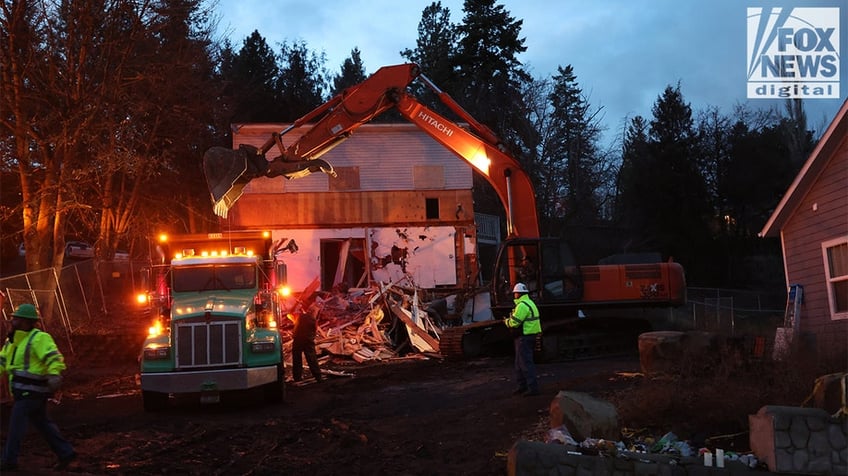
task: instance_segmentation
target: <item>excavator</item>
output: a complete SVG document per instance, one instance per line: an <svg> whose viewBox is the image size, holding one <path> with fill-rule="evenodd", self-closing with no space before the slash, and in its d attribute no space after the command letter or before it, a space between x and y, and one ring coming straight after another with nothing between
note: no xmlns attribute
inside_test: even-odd
<svg viewBox="0 0 848 476"><path fill-rule="evenodd" d="M493 131L473 117L422 73L418 64L407 63L382 67L359 84L350 87L271 136L259 148L242 143L238 148L212 147L204 153L203 166L215 213L223 218L243 193L244 186L255 178L282 176L294 180L320 171L335 177L332 165L320 158L352 135L356 128L393 109L467 163L487 180L497 194L505 210L507 238L499 247L489 290L493 319L444 328L440 336L440 352L448 358L467 358L489 353L511 342L506 327L501 321L513 308L512 285L524 281L540 309L544 335L537 341L537 355L546 360L571 359L607 353L635 340L632 323L622 319L580 318L592 309L668 307L684 305L686 297L685 275L681 265L674 261L607 265L579 265L566 241L556 238L541 238L534 189L529 175ZM449 109L461 119L461 123L449 119L423 104L408 90L413 81L421 81ZM286 147L281 137L300 126L306 129L299 138ZM275 145L281 154L269 161L265 156ZM636 333L646 329L635 325Z"/></svg>

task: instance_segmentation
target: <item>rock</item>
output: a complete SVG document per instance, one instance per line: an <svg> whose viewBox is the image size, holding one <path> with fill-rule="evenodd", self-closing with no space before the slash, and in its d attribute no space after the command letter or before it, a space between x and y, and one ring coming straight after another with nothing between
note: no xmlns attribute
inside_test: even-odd
<svg viewBox="0 0 848 476"><path fill-rule="evenodd" d="M565 391L560 391L551 403L550 412L550 428L557 428L564 425L576 441L582 441L588 438L595 438L616 441L620 440L620 429L618 423L618 414L615 406L606 401L595 398L585 393Z"/></svg>

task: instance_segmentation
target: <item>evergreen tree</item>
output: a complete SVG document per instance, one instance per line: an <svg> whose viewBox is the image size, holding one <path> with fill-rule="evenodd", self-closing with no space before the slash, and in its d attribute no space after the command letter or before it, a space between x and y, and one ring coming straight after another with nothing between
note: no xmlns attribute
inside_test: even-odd
<svg viewBox="0 0 848 476"><path fill-rule="evenodd" d="M653 119L648 123L647 138L641 121L632 123L625 141L625 149L620 177L620 203L624 222L630 225L634 242L643 251L657 251L673 256L683 263L690 275L706 279L712 273L709 250L710 231L708 225L712 216L705 183L695 154L696 140L691 108L684 100L679 85L674 88L668 86L652 107Z"/></svg>
<svg viewBox="0 0 848 476"><path fill-rule="evenodd" d="M458 92L457 84L456 65L454 57L457 48L458 28L450 20L450 9L437 1L432 3L423 10L421 19L418 25L418 34L415 50L406 49L400 52L403 57L421 67L423 73L440 88L452 96L456 96ZM433 92L422 85L415 83L412 86L416 94L429 104L433 104L435 109L443 114L447 111L437 103Z"/></svg>
<svg viewBox="0 0 848 476"><path fill-rule="evenodd" d="M255 30L244 40L241 48L234 56L228 44L227 44L221 59L221 78L227 86L222 95L230 106L228 123L269 122L282 120L280 107L276 91L276 82L280 72L275 55L259 32Z"/></svg>
<svg viewBox="0 0 848 476"><path fill-rule="evenodd" d="M276 89L279 99L278 103L279 109L275 116L277 121L292 122L320 105L326 100L325 93L328 88L327 73L324 67L326 60L323 54L318 54L309 50L304 42L295 42L290 44L284 43L281 48L279 76L276 80Z"/></svg>
<svg viewBox="0 0 848 476"><path fill-rule="evenodd" d="M549 136L554 141L549 151L558 161L558 166L550 170L550 175L562 183L563 196L557 201L564 205L559 211L557 218L564 219L564 224L595 224L600 217L601 202L606 198L602 195L607 178L608 168L602 161L597 145L601 128L598 119L598 110L592 111L589 102L583 95L572 66L558 67L558 74L553 77L553 89L549 97L553 110L551 126L553 130Z"/></svg>
<svg viewBox="0 0 848 476"><path fill-rule="evenodd" d="M522 87L532 79L523 69L517 56L526 50L525 39L520 36L523 21L514 19L501 5L495 5L495 0L465 0L463 8L464 14L463 21L458 27L459 41L454 59L457 67L457 80L462 89L458 91L460 103L480 122L485 124L499 135L510 147L520 151L532 150L526 142L536 140L526 120L526 106L521 95Z"/></svg>
<svg viewBox="0 0 848 476"><path fill-rule="evenodd" d="M343 61L340 72L341 73L333 77L333 88L330 95L334 96L337 95L347 88L360 83L366 79L365 67L361 59L359 48L354 48L351 52L351 56Z"/></svg>

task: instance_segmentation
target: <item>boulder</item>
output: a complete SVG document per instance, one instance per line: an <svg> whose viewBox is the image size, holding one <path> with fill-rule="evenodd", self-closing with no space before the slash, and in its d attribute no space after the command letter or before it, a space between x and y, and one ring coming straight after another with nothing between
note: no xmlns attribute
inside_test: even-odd
<svg viewBox="0 0 848 476"><path fill-rule="evenodd" d="M618 422L618 414L615 406L606 401L595 398L590 395L580 392L560 391L553 400L550 407L550 428L557 428L564 425L576 441L580 442L588 438L605 439L615 441L620 440L620 430Z"/></svg>

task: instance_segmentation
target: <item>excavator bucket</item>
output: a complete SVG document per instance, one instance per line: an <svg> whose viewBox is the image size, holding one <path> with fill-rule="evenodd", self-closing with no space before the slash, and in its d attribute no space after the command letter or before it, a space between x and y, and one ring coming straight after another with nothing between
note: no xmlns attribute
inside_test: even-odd
<svg viewBox="0 0 848 476"><path fill-rule="evenodd" d="M222 147L212 147L204 154L203 165L208 188L212 198L214 213L226 219L229 210L242 194L244 186L254 177L248 173L248 153L244 149L234 150Z"/></svg>

